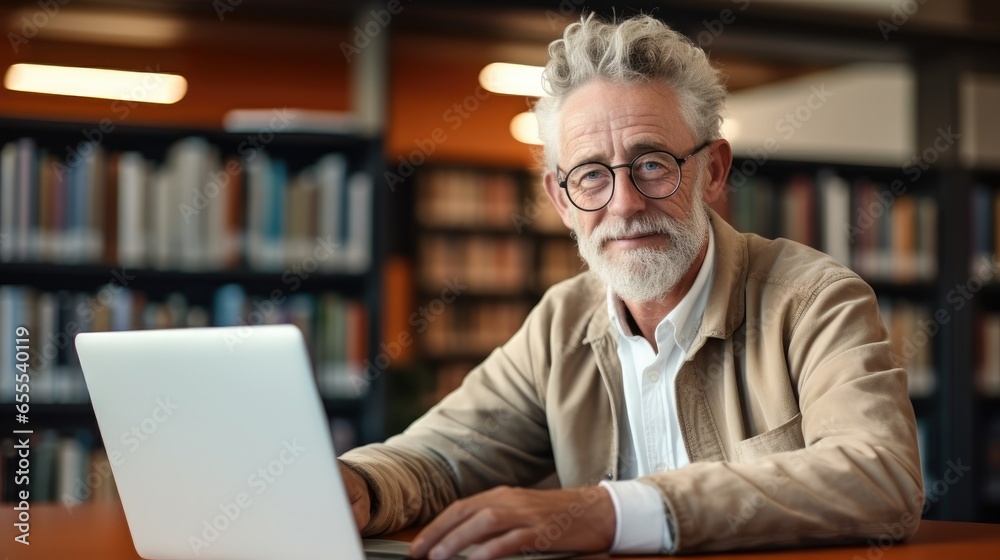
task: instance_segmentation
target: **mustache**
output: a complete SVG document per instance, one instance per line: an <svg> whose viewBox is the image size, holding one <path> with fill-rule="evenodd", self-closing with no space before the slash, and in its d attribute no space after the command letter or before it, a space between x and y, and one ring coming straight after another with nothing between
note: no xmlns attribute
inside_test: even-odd
<svg viewBox="0 0 1000 560"><path fill-rule="evenodd" d="M592 241L602 246L608 241L652 235L676 236L680 231L680 223L669 216L663 215L659 216L647 216L631 219L604 220L594 230L591 235Z"/></svg>

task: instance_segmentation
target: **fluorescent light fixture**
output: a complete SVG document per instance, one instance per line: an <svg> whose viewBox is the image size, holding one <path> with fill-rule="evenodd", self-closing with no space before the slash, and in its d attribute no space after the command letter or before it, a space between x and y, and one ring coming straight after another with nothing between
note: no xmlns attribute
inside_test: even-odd
<svg viewBox="0 0 1000 560"><path fill-rule="evenodd" d="M739 121L733 118L724 118L720 128L721 136L726 139L731 141L735 139L739 136L740 129L740 125Z"/></svg>
<svg viewBox="0 0 1000 560"><path fill-rule="evenodd" d="M149 72L136 72L91 68L58 66L18 63L9 67L4 78L4 86L9 90L49 94L75 96L161 104L172 104L183 98L187 90L187 80L180 75Z"/></svg>
<svg viewBox="0 0 1000 560"><path fill-rule="evenodd" d="M510 131L513 137L520 142L527 144L538 145L543 144L538 135L538 122L533 112L522 112L511 119L510 127Z"/></svg>
<svg viewBox="0 0 1000 560"><path fill-rule="evenodd" d="M353 113L336 111L289 108L272 108L268 109L232 109L223 116L223 129L229 132L259 132L263 131L280 132L339 133L356 133L360 128L356 117Z"/></svg>
<svg viewBox="0 0 1000 560"><path fill-rule="evenodd" d="M141 47L169 47L177 44L185 33L185 24L177 18L163 13L153 15L113 10L91 10L64 8L56 14L52 14L38 30L40 36L50 40L79 41ZM24 21L38 21L31 18L38 16L39 10L36 5L31 8L19 10L10 18L9 27L14 29Z"/></svg>
<svg viewBox="0 0 1000 560"><path fill-rule="evenodd" d="M547 95L542 88L542 75L543 67L506 63L490 63L482 69L479 75L479 83L485 89L494 93L538 97Z"/></svg>

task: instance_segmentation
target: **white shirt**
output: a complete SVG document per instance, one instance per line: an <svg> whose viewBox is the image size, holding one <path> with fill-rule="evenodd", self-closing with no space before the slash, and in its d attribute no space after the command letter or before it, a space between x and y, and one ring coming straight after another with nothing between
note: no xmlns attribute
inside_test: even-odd
<svg viewBox="0 0 1000 560"><path fill-rule="evenodd" d="M714 234L709 227L708 246L705 259L689 291L656 327L654 336L658 351L640 334L633 334L624 320L626 313L623 301L608 290L608 310L613 331L618 337L618 355L622 368L626 418L622 419L620 434L619 481L600 483L609 490L616 512L616 531L611 553L668 553L674 551L674 539L660 493L652 486L632 479L657 472L677 469L689 463L677 415L675 381L687 353L698 331L707 303L714 267Z"/></svg>

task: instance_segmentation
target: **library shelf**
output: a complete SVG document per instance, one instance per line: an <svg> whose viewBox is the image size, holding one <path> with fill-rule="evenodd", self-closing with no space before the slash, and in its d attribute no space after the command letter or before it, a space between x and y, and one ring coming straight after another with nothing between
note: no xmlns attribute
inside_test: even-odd
<svg viewBox="0 0 1000 560"><path fill-rule="evenodd" d="M351 382L377 354L382 315L383 191L376 186L384 165L381 136L350 133L297 132L275 128L235 131L82 122L64 122L0 118L2 179L0 191L0 333L23 323L32 325L33 362L42 365L39 388L43 395L32 395L30 423L37 433L71 434L98 442L95 420L71 345L64 342L80 331L131 328L161 328L291 322L303 329L313 358L320 393L335 436L352 445L384 439L384 376L375 376L363 395L351 390ZM0 349L0 411L13 418L12 357ZM207 192L207 203L185 216L184 204ZM48 360L39 356L50 347L57 349Z"/></svg>

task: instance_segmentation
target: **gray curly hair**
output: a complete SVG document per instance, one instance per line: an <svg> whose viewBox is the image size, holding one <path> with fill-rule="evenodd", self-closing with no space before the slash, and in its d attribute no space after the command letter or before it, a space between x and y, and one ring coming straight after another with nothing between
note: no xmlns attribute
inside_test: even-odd
<svg viewBox="0 0 1000 560"><path fill-rule="evenodd" d="M550 60L543 71L543 87L551 97L543 97L535 104L534 111L538 122L539 136L544 144L544 162L547 169L554 170L557 164L560 111L566 98L581 86L598 79L617 84L635 84L659 81L669 86L678 97L682 118L700 143L720 139L721 115L727 95L720 72L711 65L704 51L687 38L654 17L642 15L626 19L616 23L603 21L590 13L567 27L562 38L552 42L549 47Z"/></svg>

